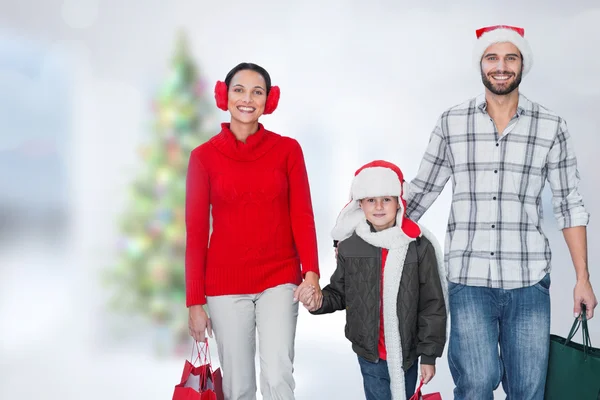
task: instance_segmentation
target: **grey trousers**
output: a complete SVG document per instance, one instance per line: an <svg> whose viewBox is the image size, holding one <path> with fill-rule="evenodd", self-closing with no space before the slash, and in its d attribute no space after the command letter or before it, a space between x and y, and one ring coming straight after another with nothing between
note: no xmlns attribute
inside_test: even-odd
<svg viewBox="0 0 600 400"><path fill-rule="evenodd" d="M255 365L256 343L256 332L258 332L260 367L260 389L264 400L294 400L295 382L293 376L294 344L298 313L298 302L293 301L293 292L297 286L292 284L284 284L257 294L212 296L206 297L218 350L220 363L223 375L223 388L225 400L255 400L257 387Z"/></svg>

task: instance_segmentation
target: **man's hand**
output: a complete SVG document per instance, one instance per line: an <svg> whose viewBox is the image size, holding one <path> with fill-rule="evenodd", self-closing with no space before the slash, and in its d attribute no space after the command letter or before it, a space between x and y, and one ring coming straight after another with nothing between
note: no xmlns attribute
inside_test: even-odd
<svg viewBox="0 0 600 400"><path fill-rule="evenodd" d="M588 320L593 318L594 312L595 307L597 306L598 302L594 293L589 279L581 279L583 280L578 280L575 286L573 294L574 296L574 306L573 310L575 318L579 316L581 312L581 305L582 303L586 305L586 316Z"/></svg>

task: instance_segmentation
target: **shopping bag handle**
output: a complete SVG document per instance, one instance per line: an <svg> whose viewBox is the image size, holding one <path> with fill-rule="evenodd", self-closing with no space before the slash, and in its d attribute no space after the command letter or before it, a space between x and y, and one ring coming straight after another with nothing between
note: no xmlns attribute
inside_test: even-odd
<svg viewBox="0 0 600 400"><path fill-rule="evenodd" d="M190 360L194 366L199 360L201 363L200 365L208 364L211 365L212 361L210 355L209 348L208 339L205 339L203 343L204 345L202 349L198 341L194 341L192 348L192 353L190 357ZM196 357L194 360L194 350L196 350Z"/></svg>
<svg viewBox="0 0 600 400"><path fill-rule="evenodd" d="M582 331L584 351L584 358L587 358L587 355L592 345L589 333L586 310L586 305L582 303L581 306L581 312L579 316L575 318L571 329L568 335L563 344L565 347L569 341L570 342L578 330L581 325Z"/></svg>
<svg viewBox="0 0 600 400"><path fill-rule="evenodd" d="M569 333L565 339L563 344L565 345L572 340L572 339L579 329L581 322L578 315L578 317L576 317Z"/></svg>
<svg viewBox="0 0 600 400"><path fill-rule="evenodd" d="M422 399L422 395L421 390L424 384L424 380L420 378L420 382L418 387L413 395L409 400L420 400Z"/></svg>
<svg viewBox="0 0 600 400"><path fill-rule="evenodd" d="M586 309L586 305L582 303L582 328L583 338L584 350L586 350L586 356L587 354L587 350L592 347L591 338L589 334L588 323Z"/></svg>
<svg viewBox="0 0 600 400"><path fill-rule="evenodd" d="M203 348L198 344L202 343L195 340L192 346L192 353L190 359L194 367L199 360L201 366L206 364L208 369L212 376L213 371L212 368L212 361L210 356L208 340L209 339L205 338ZM208 379L208 377L205 373L201 375L200 388L201 389L205 387ZM194 360L194 348L196 351L196 357Z"/></svg>

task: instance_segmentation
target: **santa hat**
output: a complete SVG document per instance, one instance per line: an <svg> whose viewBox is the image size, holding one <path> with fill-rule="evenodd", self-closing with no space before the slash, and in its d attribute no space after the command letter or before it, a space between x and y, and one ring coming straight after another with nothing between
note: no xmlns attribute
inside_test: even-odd
<svg viewBox="0 0 600 400"><path fill-rule="evenodd" d="M523 75L526 75L531 69L533 62L533 58L532 51L527 41L524 37L524 29L522 28L504 25L497 25L478 29L476 32L477 41L474 50L474 60L478 70L480 69L481 60L486 49L493 44L505 42L509 42L516 46L521 53L523 61Z"/></svg>
<svg viewBox="0 0 600 400"><path fill-rule="evenodd" d="M411 238L419 237L421 233L418 225L405 217L406 205L406 186L401 169L394 164L383 160L375 160L361 167L355 173L351 188L350 202L343 208L338 217L332 235L334 240L341 241L351 236L359 224L365 220L365 216L359 205L359 200L366 198L388 196L398 197L399 207L396 220L397 224L406 235Z"/></svg>

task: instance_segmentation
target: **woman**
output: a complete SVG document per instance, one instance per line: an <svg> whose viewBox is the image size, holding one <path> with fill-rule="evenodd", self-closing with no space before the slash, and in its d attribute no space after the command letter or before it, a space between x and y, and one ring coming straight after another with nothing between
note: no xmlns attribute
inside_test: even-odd
<svg viewBox="0 0 600 400"><path fill-rule="evenodd" d="M256 64L242 63L231 70L223 82L216 82L215 97L219 108L230 112L230 123L223 123L221 132L191 152L187 177L186 210L187 245L186 250L186 289L190 334L196 341L205 341L205 330L212 337L211 327L215 333L223 376L223 387L226 400L256 399L255 358L255 334L258 330L261 372L260 387L264 399L294 399L294 381L293 377L294 341L298 311L297 291L302 290L320 304L322 297L318 282L319 275L316 234L308 180L302 150L297 141L266 130L258 121L260 115L272 113L276 109L279 98L279 88L271 85L271 79L266 70ZM209 217L212 211L212 227L209 246ZM202 307L208 305L210 318Z"/></svg>

